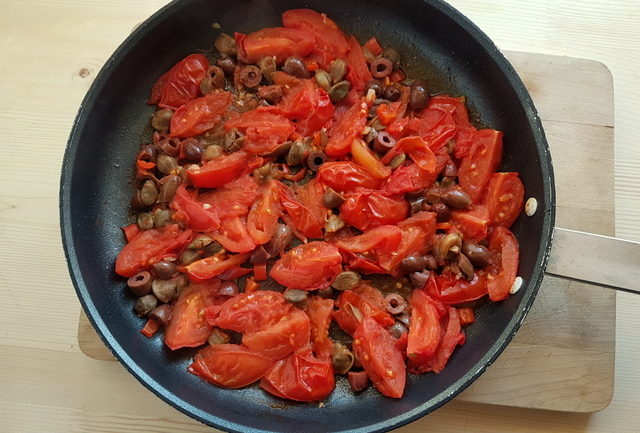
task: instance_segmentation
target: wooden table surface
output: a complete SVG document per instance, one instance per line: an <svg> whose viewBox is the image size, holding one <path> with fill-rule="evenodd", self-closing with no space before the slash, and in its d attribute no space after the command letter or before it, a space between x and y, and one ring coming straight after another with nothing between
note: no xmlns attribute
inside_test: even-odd
<svg viewBox="0 0 640 433"><path fill-rule="evenodd" d="M166 2L161 0L93 0L0 0L0 142L3 157L0 163L0 280L3 293L0 303L0 432L172 432L176 431L207 432L213 431L171 408L148 392L117 363L89 359L78 350L76 336L79 306L68 275L60 241L57 204L60 165L68 134L80 101L102 64L134 27ZM636 0L617 1L611 0L455 0L451 3L479 25L502 49L537 52L595 59L603 62L613 71L615 94L615 207L617 236L640 241L640 144L637 139L640 93L640 3ZM453 402L421 421L400 429L406 432L640 432L640 297L620 293L617 302L616 388L610 407L595 414L568 414ZM628 269L640 275L640 269Z"/></svg>

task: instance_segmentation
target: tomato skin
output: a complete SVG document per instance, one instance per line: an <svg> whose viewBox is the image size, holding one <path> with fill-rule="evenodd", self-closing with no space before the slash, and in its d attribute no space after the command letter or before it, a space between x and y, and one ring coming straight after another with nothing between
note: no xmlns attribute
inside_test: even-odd
<svg viewBox="0 0 640 433"><path fill-rule="evenodd" d="M476 273L471 281L466 280L462 278L457 279L455 274L449 273L435 276L431 275L427 285L427 293L434 299L446 304L459 304L476 300L483 297L487 294L487 276Z"/></svg>
<svg viewBox="0 0 640 433"><path fill-rule="evenodd" d="M282 212L279 203L278 187L275 181L270 180L263 189L261 197L253 204L247 218L247 231L257 246L269 242L275 233L278 224L278 220Z"/></svg>
<svg viewBox="0 0 640 433"><path fill-rule="evenodd" d="M244 175L230 182L215 190L202 193L198 196L198 200L203 203L210 205L210 209L215 211L221 219L247 216L252 205L259 197L259 186L257 181L252 176Z"/></svg>
<svg viewBox="0 0 640 433"><path fill-rule="evenodd" d="M423 138L418 136L411 136L402 138L396 143L392 149L387 152L381 161L385 164L389 164L394 157L401 153L406 153L414 162L421 169L430 174L435 174L437 165L436 157Z"/></svg>
<svg viewBox="0 0 640 433"><path fill-rule="evenodd" d="M444 332L437 348L433 356L426 364L419 366L410 366L409 371L413 373L420 373L431 372L438 373L443 370L447 363L456 346L464 344L465 336L461 331L460 319L456 308L450 306L441 326Z"/></svg>
<svg viewBox="0 0 640 433"><path fill-rule="evenodd" d="M261 380L261 387L266 391L276 396L290 400L308 402L321 400L325 398L333 391L335 384L333 369L330 361L322 361L315 358L309 349L289 355L287 358L277 361Z"/></svg>
<svg viewBox="0 0 640 433"><path fill-rule="evenodd" d="M273 366L273 361L269 358L240 345L232 344L209 345L195 354L193 363L189 367L189 372L215 385L227 388L242 388L260 379Z"/></svg>
<svg viewBox="0 0 640 433"><path fill-rule="evenodd" d="M351 84L352 88L362 93L366 83L370 81L372 77L361 46L360 46L358 41L354 36L350 36L349 39L350 48L345 60L348 66L348 70L346 78Z"/></svg>
<svg viewBox="0 0 640 433"><path fill-rule="evenodd" d="M440 108L435 108L430 105L414 118L410 120L407 129L410 134L421 136L434 153L445 145L449 140L455 136L456 130L456 126L452 115L453 107L447 110Z"/></svg>
<svg viewBox="0 0 640 433"><path fill-rule="evenodd" d="M195 195L188 192L182 183L178 188L170 205L175 210L184 212L188 218L188 223L191 228L198 231L210 231L215 230L220 227L220 220L214 209L205 209L202 203L196 199Z"/></svg>
<svg viewBox="0 0 640 433"><path fill-rule="evenodd" d="M457 308L457 309L459 316L461 326L462 326L473 323L475 321L475 317L473 308L469 308L467 307L465 308Z"/></svg>
<svg viewBox="0 0 640 433"><path fill-rule="evenodd" d="M131 242L131 240L137 236L140 232L139 226L135 223L132 223L122 228L123 231L127 242Z"/></svg>
<svg viewBox="0 0 640 433"><path fill-rule="evenodd" d="M275 113L280 114L292 121L296 122L295 128L297 132L305 136L309 135L325 126L332 118L334 114L334 107L326 91L316 86L312 80L299 80L297 84L287 89L283 98L279 104L275 107L268 107Z"/></svg>
<svg viewBox="0 0 640 433"><path fill-rule="evenodd" d="M411 368L423 365L432 357L436 350L440 341L441 334L440 323L440 317L432 299L423 290L414 290L410 298L411 312L411 319L408 336L407 354Z"/></svg>
<svg viewBox="0 0 640 433"><path fill-rule="evenodd" d="M355 354L367 373L376 389L386 396L394 398L402 398L406 381L406 369L404 360L401 352L395 345L395 341L388 331L372 318L365 318L358 326L354 334L354 341L353 345Z"/></svg>
<svg viewBox="0 0 640 433"><path fill-rule="evenodd" d="M329 140L325 148L325 152L328 156L337 157L347 155L351 149L351 145L354 139L360 137L362 130L366 126L368 105L364 101L360 101L348 109L340 118L336 119L329 133Z"/></svg>
<svg viewBox="0 0 640 433"><path fill-rule="evenodd" d="M414 163L410 163L401 166L395 169L387 179L380 192L385 195L390 196L402 194L423 189L431 185L437 179L437 174L435 171L431 173L424 170Z"/></svg>
<svg viewBox="0 0 640 433"><path fill-rule="evenodd" d="M335 244L338 248L354 253L370 253L384 269L389 270L385 265L389 263L393 254L398 248L402 239L403 234L401 229L396 226L390 225L383 225L369 230L361 235L351 237L339 240Z"/></svg>
<svg viewBox="0 0 640 433"><path fill-rule="evenodd" d="M171 119L170 132L171 137L185 138L200 135L215 126L221 121L222 117L231 103L232 97L229 92L222 91L220 92L210 93L204 96L189 101L179 107L175 112Z"/></svg>
<svg viewBox="0 0 640 433"><path fill-rule="evenodd" d="M346 290L340 294L336 302L338 309L333 315L335 322L348 334L353 335L359 323L358 312L354 313L354 308L358 310L362 318L371 317L382 326L387 328L393 324L394 320L390 314L382 310L379 298L368 296L363 296L354 290Z"/></svg>
<svg viewBox="0 0 640 433"><path fill-rule="evenodd" d="M382 163L368 147L364 141L356 137L351 144L351 151L354 161L359 164L362 168L375 178L383 179L388 178L391 173L391 169Z"/></svg>
<svg viewBox="0 0 640 433"><path fill-rule="evenodd" d="M270 276L278 282L288 288L304 290L313 290L327 288L341 271L342 256L336 247L325 242L315 241L294 248L281 255L280 259L271 267Z"/></svg>
<svg viewBox="0 0 640 433"><path fill-rule="evenodd" d="M317 181L339 192L351 192L361 188L368 189L379 189L384 181L371 175L357 164L350 161L335 161L333 162L326 162L320 166L317 176Z"/></svg>
<svg viewBox="0 0 640 433"><path fill-rule="evenodd" d="M227 155L222 155L209 161L201 167L187 170L187 174L192 184L197 187L212 188L216 188L221 187L253 169L262 165L263 158L251 158L249 154L243 151L238 151Z"/></svg>
<svg viewBox="0 0 640 433"><path fill-rule="evenodd" d="M377 40L374 36L369 39L364 45L364 47L368 49L374 56L378 56L382 54L382 48Z"/></svg>
<svg viewBox="0 0 640 433"><path fill-rule="evenodd" d="M472 210L462 211L455 211L451 212L450 221L463 235L465 240L479 241L487 237L489 222L489 214L487 208L477 204Z"/></svg>
<svg viewBox="0 0 640 433"><path fill-rule="evenodd" d="M295 126L288 119L281 115L259 109L255 109L244 112L239 116L228 120L223 124L226 131L236 128L246 135L246 140L242 149L247 152L260 155L268 154L274 151L280 144L284 143L295 130Z"/></svg>
<svg viewBox="0 0 640 433"><path fill-rule="evenodd" d="M325 209L321 202L322 198L319 188L316 182L312 180L302 187L295 190L297 198L294 198L293 191L278 181L278 189L280 204L289 217L284 219L290 227L301 234L301 238L322 238L322 230L324 223Z"/></svg>
<svg viewBox="0 0 640 433"><path fill-rule="evenodd" d="M281 359L298 349L309 344L310 338L310 321L307 315L303 311L296 308L292 308L289 313L283 316L276 322L257 331L244 333L242 340L243 344L253 351L264 355L272 359Z"/></svg>
<svg viewBox="0 0 640 433"><path fill-rule="evenodd" d="M333 348L333 343L329 337L329 328L332 316L334 304L334 300L320 297L321 296L312 296L305 307L305 311L310 321L310 337L312 346L312 350L315 357L321 360L330 360Z"/></svg>
<svg viewBox="0 0 640 433"><path fill-rule="evenodd" d="M347 223L363 231L380 225L391 224L396 224L406 218L409 212L409 205L402 197L387 197L377 192L372 191L345 194L346 201L340 207L340 217Z"/></svg>
<svg viewBox="0 0 640 433"><path fill-rule="evenodd" d="M173 307L172 312L171 319L165 330L165 343L171 350L175 350L185 347L196 347L205 343L211 332L212 327L207 321L204 313L206 307L205 302L206 292L211 286L190 285L183 289Z"/></svg>
<svg viewBox="0 0 640 433"><path fill-rule="evenodd" d="M256 246L248 232L247 227L246 218L242 217L235 217L222 220L218 231L210 233L211 237L222 245L227 250L237 253L247 253L253 250Z"/></svg>
<svg viewBox="0 0 640 433"><path fill-rule="evenodd" d="M489 239L489 249L492 254L492 265L490 265L490 275L487 281L487 287L490 299L495 302L503 300L509 296L509 292L516 278L519 262L519 247L518 242L513 234L509 229L500 226L495 228Z"/></svg>
<svg viewBox="0 0 640 433"><path fill-rule="evenodd" d="M283 295L278 292L266 290L261 291L247 292L238 294L224 303L221 308L216 322L216 326L226 329L247 333L255 332L270 326L278 321L292 310L293 306L285 300Z"/></svg>
<svg viewBox="0 0 640 433"><path fill-rule="evenodd" d="M402 235L400 244L396 250L391 254L387 256L385 260L381 260L380 264L393 275L398 275L397 268L402 260L409 255L426 253L431 247L435 236L436 224L436 215L431 212L419 212L399 223L398 224Z"/></svg>
<svg viewBox="0 0 640 433"><path fill-rule="evenodd" d="M480 202L492 173L496 170L501 160L503 147L502 140L503 133L499 131L488 129L483 130L479 130L474 134L473 143L467 156L462 159L458 174L460 186L470 195L474 202Z"/></svg>
<svg viewBox="0 0 640 433"><path fill-rule="evenodd" d="M158 229L152 229L143 231L124 246L118 255L115 265L115 269L116 273L124 277L128 278L145 269L152 264L160 260L166 255L177 252L189 242L192 235L192 230L183 230L176 224L170 224Z"/></svg>
<svg viewBox="0 0 640 433"><path fill-rule="evenodd" d="M517 173L510 172L508 173L494 173L490 178L485 199L485 203L489 212L489 218L492 224L509 228L515 221L518 217L522 209L524 202L524 187Z"/></svg>
<svg viewBox="0 0 640 433"><path fill-rule="evenodd" d="M221 260L215 256L207 257L192 263L185 267L185 270L190 280L194 282L202 282L219 275L226 271L235 267L245 262L249 256L248 254L237 254L231 256L225 260Z"/></svg>
<svg viewBox="0 0 640 433"><path fill-rule="evenodd" d="M315 45L315 38L310 32L298 29L281 27L276 27L272 28L265 28L247 35L235 33L235 37L238 48L238 59L248 64L255 64L262 58L266 56L272 56L276 57L276 62L282 64L289 56L299 56L304 57L312 51Z"/></svg>
<svg viewBox="0 0 640 433"><path fill-rule="evenodd" d="M183 59L175 65L167 72L161 76L152 88L148 104L153 105L157 104L160 108L169 108L175 110L192 99L196 98L200 93L199 84L205 76L209 67L209 63L206 57L200 54L191 54Z"/></svg>

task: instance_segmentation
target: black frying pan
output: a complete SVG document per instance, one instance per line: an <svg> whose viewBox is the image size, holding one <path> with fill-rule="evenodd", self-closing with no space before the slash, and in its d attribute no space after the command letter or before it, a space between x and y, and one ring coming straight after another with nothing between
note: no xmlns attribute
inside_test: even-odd
<svg viewBox="0 0 640 433"><path fill-rule="evenodd" d="M100 336L126 368L160 398L202 422L229 431L333 432L338 431L372 432L392 429L421 417L444 404L468 386L495 360L512 338L532 304L542 278L549 250L554 218L554 187L549 151L538 115L527 91L509 63L487 37L461 14L439 0L341 0L337 1L253 0L187 0L172 2L141 25L108 60L83 101L70 136L62 170L60 200L62 236L72 278L83 307ZM485 305L477 314L477 320L467 331L466 343L455 351L444 372L410 377L404 398L397 400L385 398L372 389L353 396L342 377L324 406L286 402L269 396L256 386L240 390L219 389L186 372L192 350L168 351L161 338L147 339L138 332L144 322L132 312L133 299L113 270L114 259L124 243L120 228L128 223L128 204L132 193L133 161L141 140L148 140L148 122L153 109L145 104L151 86L160 75L188 53L210 50L219 31L212 28L212 22L220 23L224 32L249 32L265 27L279 25L281 11L305 6L328 14L348 32L357 34L362 42L374 34L384 45L400 49L411 76L426 76L434 89L467 96L473 111L481 114L481 123L505 132L503 170L520 172L528 195L538 198L538 212L531 218L522 216L512 228L521 245L520 275L525 282L520 292L501 303Z"/></svg>

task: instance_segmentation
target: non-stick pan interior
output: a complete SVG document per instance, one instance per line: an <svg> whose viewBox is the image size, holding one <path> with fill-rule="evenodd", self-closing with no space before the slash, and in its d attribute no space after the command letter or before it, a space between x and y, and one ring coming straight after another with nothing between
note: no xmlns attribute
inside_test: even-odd
<svg viewBox="0 0 640 433"><path fill-rule="evenodd" d="M226 430L240 431L327 432L350 430L363 431L385 430L406 423L440 406L465 387L495 358L511 337L530 306L542 276L553 220L551 165L539 120L527 93L509 65L487 38L453 9L436 1L373 1L351 0L329 1L189 0L170 4L138 28L117 51L98 76L81 107L65 157L61 185L61 217L64 244L76 290L90 318L107 344L135 376L162 398L200 420ZM342 378L336 389L324 405L288 403L271 397L256 387L239 390L226 390L211 386L185 371L193 351L183 350L173 353L164 347L161 338L147 339L138 332L144 321L132 314L133 298L125 291L125 281L114 274L113 263L124 242L120 228L129 222L128 205L132 192L133 160L141 141L149 140L148 122L153 109L145 103L155 79L190 52L210 52L218 32L211 24L220 23L224 32L250 32L264 27L280 25L281 11L305 6L328 14L348 32L355 32L362 43L374 34L383 45L399 49L412 74L426 77L434 90L466 96L483 124L505 132L503 170L520 171L528 196L538 197L540 210L533 218L523 217L512 227L521 244L520 274L526 283L518 294L499 304L488 304L480 310L477 320L468 330L466 344L456 350L443 373L410 377L405 396L399 400L386 399L371 389L354 396Z"/></svg>

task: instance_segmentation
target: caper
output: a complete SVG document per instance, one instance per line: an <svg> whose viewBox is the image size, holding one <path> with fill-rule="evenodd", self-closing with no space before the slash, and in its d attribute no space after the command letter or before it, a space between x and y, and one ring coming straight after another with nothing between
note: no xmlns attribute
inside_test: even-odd
<svg viewBox="0 0 640 433"><path fill-rule="evenodd" d="M331 87L328 92L331 102L335 103L339 102L344 99L347 95L350 88L350 82L345 80L338 82Z"/></svg>
<svg viewBox="0 0 640 433"><path fill-rule="evenodd" d="M438 250L439 254L442 259L447 259L455 256L460 253L462 246L462 238L458 233L452 232L446 235L441 239L439 243Z"/></svg>
<svg viewBox="0 0 640 433"><path fill-rule="evenodd" d="M158 197L158 189L154 181L150 180L144 181L144 183L140 191L140 200L145 206L149 206L155 203Z"/></svg>
<svg viewBox="0 0 640 433"><path fill-rule="evenodd" d="M146 212L143 212L138 214L137 218L137 222L138 226L141 230L147 230L152 229L154 224L153 219L153 218L150 213Z"/></svg>
<svg viewBox="0 0 640 433"><path fill-rule="evenodd" d="M147 294L138 298L134 306L134 309L139 316L145 316L150 312L156 307L158 302L155 296L151 294Z"/></svg>
<svg viewBox="0 0 640 433"><path fill-rule="evenodd" d="M393 158L389 164L389 168L395 169L401 166L406 160L406 154L402 153L397 155Z"/></svg>
<svg viewBox="0 0 640 433"><path fill-rule="evenodd" d="M324 206L330 209L339 207L345 200L343 196L334 190L328 186L323 196L323 202Z"/></svg>
<svg viewBox="0 0 640 433"><path fill-rule="evenodd" d="M352 352L344 345L340 343L334 343L332 353L331 359L335 374L345 374L351 369L354 363L354 356Z"/></svg>
<svg viewBox="0 0 640 433"><path fill-rule="evenodd" d="M271 82L273 73L276 71L276 62L274 56L266 56L259 60L258 66L261 71L264 78L269 82Z"/></svg>
<svg viewBox="0 0 640 433"><path fill-rule="evenodd" d="M156 228L160 228L164 226L171 221L171 212L167 209L158 209L153 212L154 227Z"/></svg>
<svg viewBox="0 0 640 433"><path fill-rule="evenodd" d="M226 76L232 76L235 69L237 65L237 63L233 58L225 56L226 57L222 57L216 61L216 65L221 68L224 72Z"/></svg>
<svg viewBox="0 0 640 433"><path fill-rule="evenodd" d="M237 129L235 128L230 130L225 134L224 143L224 149L226 153L231 153L241 149L244 144L246 140L246 136Z"/></svg>
<svg viewBox="0 0 640 433"><path fill-rule="evenodd" d="M344 271L337 275L331 286L337 290L342 291L353 289L360 281L360 276L357 272L351 271Z"/></svg>
<svg viewBox="0 0 640 433"><path fill-rule="evenodd" d="M321 69L317 69L314 75L314 78L319 87L320 87L327 91L331 88L331 76L325 71Z"/></svg>
<svg viewBox="0 0 640 433"><path fill-rule="evenodd" d="M178 188L182 181L181 177L175 174L171 174L164 177L160 180L160 192L157 199L157 203L169 203L173 198Z"/></svg>
<svg viewBox="0 0 640 433"><path fill-rule="evenodd" d="M262 155L264 156L269 157L280 157L286 155L287 155L290 150L293 143L293 141L288 141L279 145L276 149L271 152L267 154Z"/></svg>
<svg viewBox="0 0 640 433"><path fill-rule="evenodd" d="M186 249L181 255L180 257L180 261L182 265L188 265L200 259L200 255L197 250L190 249Z"/></svg>
<svg viewBox="0 0 640 433"><path fill-rule="evenodd" d="M274 170L273 163L267 161L267 163L253 170L253 177L257 180L261 182L265 182L271 177Z"/></svg>
<svg viewBox="0 0 640 433"><path fill-rule="evenodd" d="M165 108L155 112L152 117L151 121L151 125L155 130L166 133L169 129L171 119L174 113L170 108Z"/></svg>
<svg viewBox="0 0 640 433"><path fill-rule="evenodd" d="M330 68L330 72L329 72L332 83L336 83L343 80L346 75L347 69L347 65L344 59L336 59L331 63Z"/></svg>
<svg viewBox="0 0 640 433"><path fill-rule="evenodd" d="M196 250L201 249L205 247L213 242L212 238L205 234L199 234L194 240L190 242L187 246L188 249Z"/></svg>
<svg viewBox="0 0 640 433"><path fill-rule="evenodd" d="M287 289L283 294L285 300L292 303L297 304L306 301L308 296L306 291L295 289Z"/></svg>
<svg viewBox="0 0 640 433"><path fill-rule="evenodd" d="M205 161L210 161L223 154L224 151L222 146L218 145L209 145L211 146L207 146L204 150L202 159Z"/></svg>
<svg viewBox="0 0 640 433"><path fill-rule="evenodd" d="M287 156L286 161L289 166L295 166L301 164L306 156L309 150L309 146L305 142L301 140L295 140L291 146Z"/></svg>
<svg viewBox="0 0 640 433"><path fill-rule="evenodd" d="M177 284L175 280L154 279L152 285L152 291L156 298L162 302L167 303L171 302L177 294Z"/></svg>
<svg viewBox="0 0 640 433"><path fill-rule="evenodd" d="M224 33L221 33L216 39L214 43L215 48L221 53L228 56L235 55L237 51L237 47L235 39L231 36Z"/></svg>
<svg viewBox="0 0 640 433"><path fill-rule="evenodd" d="M268 86L260 86L257 93L258 97L264 100L270 104L277 104L281 99L283 95L282 87L279 85L270 85Z"/></svg>
<svg viewBox="0 0 640 433"><path fill-rule="evenodd" d="M345 227L345 222L341 219L339 215L333 214L331 215L330 215L325 224L325 231L328 233L333 233L338 231Z"/></svg>
<svg viewBox="0 0 640 433"><path fill-rule="evenodd" d="M157 167L160 172L166 175L171 174L175 172L178 166L177 160L173 157L163 153L158 155L157 162Z"/></svg>

